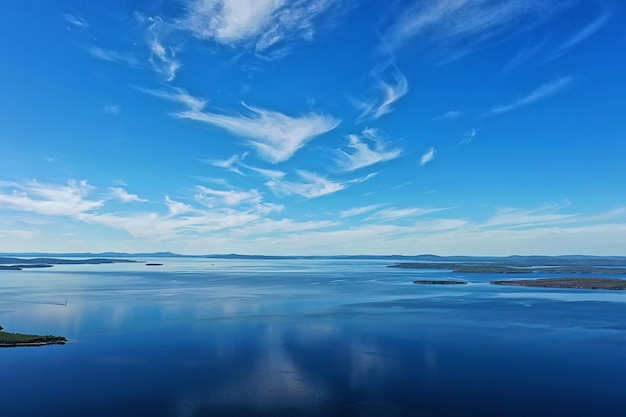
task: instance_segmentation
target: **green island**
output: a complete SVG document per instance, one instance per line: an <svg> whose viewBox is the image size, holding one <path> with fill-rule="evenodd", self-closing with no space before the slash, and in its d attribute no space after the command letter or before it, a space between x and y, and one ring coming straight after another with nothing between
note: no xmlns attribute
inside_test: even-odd
<svg viewBox="0 0 626 417"><path fill-rule="evenodd" d="M49 335L34 335L17 333L5 332L0 325L0 347L36 346L39 346L55 344L64 344L68 341L65 337Z"/></svg>
<svg viewBox="0 0 626 417"><path fill-rule="evenodd" d="M458 280L414 280L413 282L414 284L433 285L458 285L467 284L467 282Z"/></svg>
<svg viewBox="0 0 626 417"><path fill-rule="evenodd" d="M577 277L563 277L561 278L545 278L522 280L504 280L492 281L491 284L496 285L522 286L527 287L558 288L595 289L618 290L626 290L626 279L612 278L588 277L583 278Z"/></svg>

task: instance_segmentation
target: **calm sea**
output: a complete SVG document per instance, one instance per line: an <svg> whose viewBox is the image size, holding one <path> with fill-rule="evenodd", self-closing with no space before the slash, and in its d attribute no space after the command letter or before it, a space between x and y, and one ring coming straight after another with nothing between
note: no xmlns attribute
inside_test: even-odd
<svg viewBox="0 0 626 417"><path fill-rule="evenodd" d="M0 415L10 417L33 416L147 416L160 417L241 416L586 416L626 416L626 292L543 289L491 286L489 275L386 268L388 260L238 260L167 258L159 268L136 264L86 265L60 265L47 269L0 272L0 325L12 332L65 335L71 342L63 346L0 349ZM412 285L413 279L458 278L470 281L467 286L442 286Z"/></svg>

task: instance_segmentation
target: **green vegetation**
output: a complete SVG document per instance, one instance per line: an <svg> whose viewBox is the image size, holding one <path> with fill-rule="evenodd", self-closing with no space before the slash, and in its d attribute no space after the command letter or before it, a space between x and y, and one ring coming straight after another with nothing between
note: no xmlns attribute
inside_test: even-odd
<svg viewBox="0 0 626 417"><path fill-rule="evenodd" d="M60 336L44 335L45 336L14 333L0 331L0 347L30 346L36 346L54 344L65 344L68 340L64 337Z"/></svg>
<svg viewBox="0 0 626 417"><path fill-rule="evenodd" d="M414 284L437 285L453 285L466 284L468 283L464 281L454 280L414 280L413 282Z"/></svg>
<svg viewBox="0 0 626 417"><path fill-rule="evenodd" d="M564 278L546 278L527 280L510 280L492 281L491 284L498 285L505 285L531 287L558 288L598 289L617 290L622 290L626 289L626 280L614 278L592 278L566 277Z"/></svg>

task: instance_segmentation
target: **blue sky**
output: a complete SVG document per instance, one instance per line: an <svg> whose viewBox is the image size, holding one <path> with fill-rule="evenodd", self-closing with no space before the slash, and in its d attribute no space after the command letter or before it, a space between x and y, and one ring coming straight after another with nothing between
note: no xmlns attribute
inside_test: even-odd
<svg viewBox="0 0 626 417"><path fill-rule="evenodd" d="M173 0L88 2L76 0L48 2L24 0L5 3L0 22L0 252L41 251L170 251L189 254L228 253L283 255L433 253L443 255L577 254L626 255L626 23L622 2L583 0L399 0L391 2L322 0Z"/></svg>

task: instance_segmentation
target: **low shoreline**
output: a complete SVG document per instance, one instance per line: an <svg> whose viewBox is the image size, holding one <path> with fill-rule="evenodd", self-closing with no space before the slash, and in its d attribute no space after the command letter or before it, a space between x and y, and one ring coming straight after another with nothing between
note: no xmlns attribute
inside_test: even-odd
<svg viewBox="0 0 626 417"><path fill-rule="evenodd" d="M69 341L65 339L57 341L39 342L35 342L13 343L0 343L0 348L23 347L36 347L50 345L64 345Z"/></svg>
<svg viewBox="0 0 626 417"><path fill-rule="evenodd" d="M616 290L626 290L626 280L617 278L585 277L586 278L574 277L560 277L558 278L545 278L518 280L500 280L491 282L492 285L502 285L527 287L548 288L583 289Z"/></svg>
<svg viewBox="0 0 626 417"><path fill-rule="evenodd" d="M0 325L0 348L15 347L32 347L50 345L65 345L68 341L64 336L43 335L36 335L16 333L1 331L4 329Z"/></svg>

